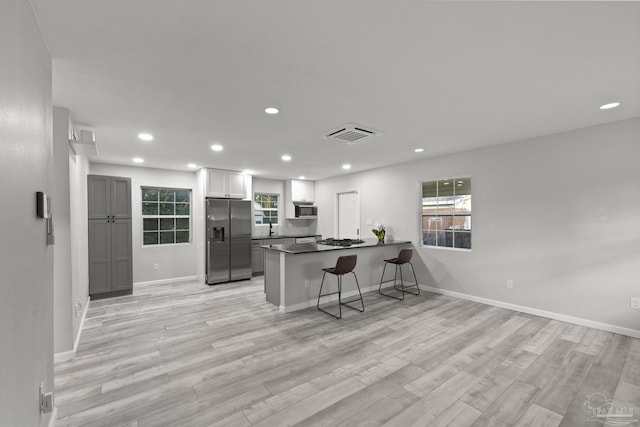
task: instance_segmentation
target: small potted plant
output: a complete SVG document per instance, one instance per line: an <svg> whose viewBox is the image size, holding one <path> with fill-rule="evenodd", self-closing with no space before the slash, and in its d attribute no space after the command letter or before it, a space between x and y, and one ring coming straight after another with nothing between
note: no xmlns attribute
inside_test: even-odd
<svg viewBox="0 0 640 427"><path fill-rule="evenodd" d="M378 243L384 243L385 233L385 229L383 225L380 224L376 226L378 227L371 230L376 236L378 239Z"/></svg>

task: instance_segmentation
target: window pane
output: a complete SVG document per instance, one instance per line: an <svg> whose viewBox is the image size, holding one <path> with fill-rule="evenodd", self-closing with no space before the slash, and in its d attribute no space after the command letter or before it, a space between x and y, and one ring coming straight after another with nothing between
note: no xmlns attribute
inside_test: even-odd
<svg viewBox="0 0 640 427"><path fill-rule="evenodd" d="M160 220L160 230L173 230L175 227L175 222L174 218L163 218L161 219Z"/></svg>
<svg viewBox="0 0 640 427"><path fill-rule="evenodd" d="M178 215L189 215L190 213L190 205L187 203L176 203L175 206L175 214Z"/></svg>
<svg viewBox="0 0 640 427"><path fill-rule="evenodd" d="M175 200L174 195L175 191L173 190L164 189L159 191L159 201L162 202L174 202Z"/></svg>
<svg viewBox="0 0 640 427"><path fill-rule="evenodd" d="M453 237L454 233L451 231L446 231L443 233L445 238L443 242L441 239L438 239L438 246L453 247Z"/></svg>
<svg viewBox="0 0 640 427"><path fill-rule="evenodd" d="M265 211L266 216L265 221L267 223L271 222L271 224L276 225L278 224L278 215L277 211Z"/></svg>
<svg viewBox="0 0 640 427"><path fill-rule="evenodd" d="M188 243L189 241L189 232L187 231L178 231L174 234L176 234L176 243Z"/></svg>
<svg viewBox="0 0 640 427"><path fill-rule="evenodd" d="M148 201L157 201L158 199L158 191L157 189L149 188L143 188L142 191L142 200L143 202Z"/></svg>
<svg viewBox="0 0 640 427"><path fill-rule="evenodd" d="M144 202L142 204L142 214L145 215L158 215L158 203L154 203Z"/></svg>
<svg viewBox="0 0 640 427"><path fill-rule="evenodd" d="M175 201L178 202L189 202L190 200L190 191L186 190L176 190L175 193Z"/></svg>
<svg viewBox="0 0 640 427"><path fill-rule="evenodd" d="M144 219L143 220L143 231L147 231L158 230L158 219L156 218L146 218Z"/></svg>
<svg viewBox="0 0 640 427"><path fill-rule="evenodd" d="M454 183L455 179L449 179L447 180L442 180L438 181L438 197L449 196L453 196L454 194L454 187L455 187Z"/></svg>
<svg viewBox="0 0 640 427"><path fill-rule="evenodd" d="M160 203L160 215L174 215L174 206L176 206L172 203Z"/></svg>
<svg viewBox="0 0 640 427"><path fill-rule="evenodd" d="M176 218L176 229L179 230L189 230L189 218Z"/></svg>
<svg viewBox="0 0 640 427"><path fill-rule="evenodd" d="M156 232L144 232L143 235L143 239L144 245L153 245L158 244L158 233Z"/></svg>
<svg viewBox="0 0 640 427"><path fill-rule="evenodd" d="M259 210L257 210L254 212L255 224L263 224L264 222L264 216L263 211Z"/></svg>
<svg viewBox="0 0 640 427"><path fill-rule="evenodd" d="M174 233L175 232L172 231L168 232L160 232L160 244L164 244L175 243Z"/></svg>
<svg viewBox="0 0 640 427"><path fill-rule="evenodd" d="M470 195L471 193L471 182L470 178L459 178L455 179L456 184L455 189L455 194L458 195Z"/></svg>
<svg viewBox="0 0 640 427"><path fill-rule="evenodd" d="M433 198L437 197L437 181L433 181L429 182L424 182L422 185L422 190L423 198Z"/></svg>
<svg viewBox="0 0 640 427"><path fill-rule="evenodd" d="M454 235L454 247L458 248L471 249L471 233L469 232L455 232Z"/></svg>

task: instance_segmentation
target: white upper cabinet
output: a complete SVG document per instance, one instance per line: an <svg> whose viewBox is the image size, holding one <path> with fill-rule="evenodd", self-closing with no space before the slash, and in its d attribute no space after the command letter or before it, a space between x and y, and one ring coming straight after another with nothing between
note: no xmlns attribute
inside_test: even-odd
<svg viewBox="0 0 640 427"><path fill-rule="evenodd" d="M299 180L291 180L287 182L290 187L291 195L290 202L300 202L313 203L315 198L315 187L313 181Z"/></svg>
<svg viewBox="0 0 640 427"><path fill-rule="evenodd" d="M245 199L247 196L246 187L247 189L246 176L239 172L211 169L207 169L206 180L206 197Z"/></svg>

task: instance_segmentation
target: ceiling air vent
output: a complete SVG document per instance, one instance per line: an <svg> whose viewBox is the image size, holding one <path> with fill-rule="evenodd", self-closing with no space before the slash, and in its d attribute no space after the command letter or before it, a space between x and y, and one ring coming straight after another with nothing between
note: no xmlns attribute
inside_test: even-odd
<svg viewBox="0 0 640 427"><path fill-rule="evenodd" d="M367 141L381 135L381 133L371 129L367 129L361 126L353 124L347 124L332 131L325 136L326 139L333 140L351 145L352 145Z"/></svg>

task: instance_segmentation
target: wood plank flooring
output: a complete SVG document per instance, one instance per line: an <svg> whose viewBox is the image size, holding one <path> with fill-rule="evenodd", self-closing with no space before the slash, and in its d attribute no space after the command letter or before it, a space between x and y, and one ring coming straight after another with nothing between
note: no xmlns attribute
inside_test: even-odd
<svg viewBox="0 0 640 427"><path fill-rule="evenodd" d="M587 396L597 392L640 414L640 340L428 292L399 301L371 293L365 294L365 313L345 309L339 321L313 308L283 315L264 299L262 278L252 280L210 287L194 282L135 287L133 295L90 303L76 359L55 365L55 404L58 408L57 426L388 426L597 426L603 423L586 420L593 414L584 404Z"/></svg>

